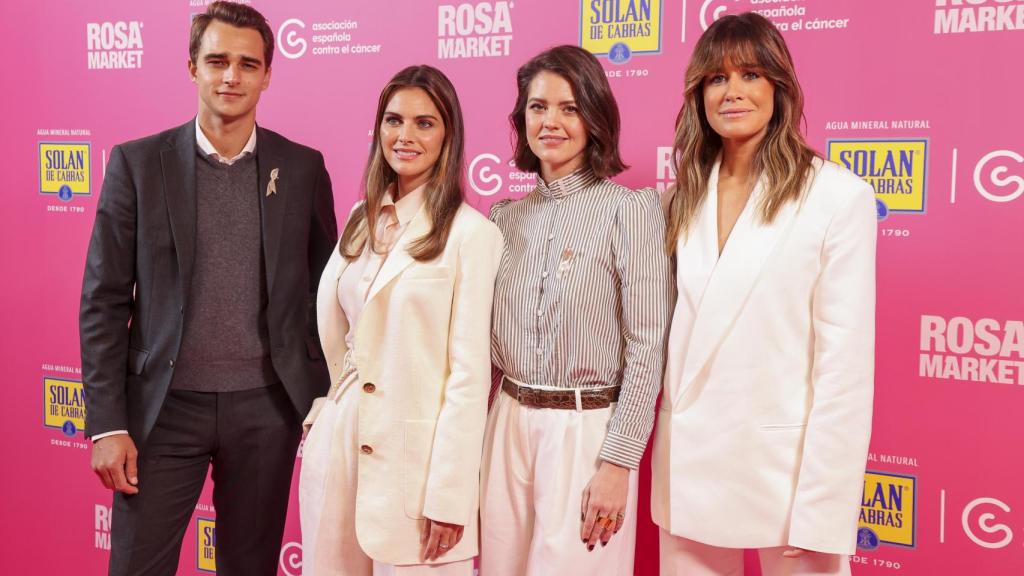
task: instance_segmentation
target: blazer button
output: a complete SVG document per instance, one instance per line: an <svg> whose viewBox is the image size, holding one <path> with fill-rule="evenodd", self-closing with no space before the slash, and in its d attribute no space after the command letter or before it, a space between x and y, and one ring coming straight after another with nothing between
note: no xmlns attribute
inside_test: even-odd
<svg viewBox="0 0 1024 576"><path fill-rule="evenodd" d="M371 446L367 445L362 445L360 449L362 453L366 455L370 455L373 453L373 449Z"/></svg>
<svg viewBox="0 0 1024 576"><path fill-rule="evenodd" d="M169 365L172 369L174 366L174 361L173 359L169 361Z"/></svg>
<svg viewBox="0 0 1024 576"><path fill-rule="evenodd" d="M371 394L375 392L376 388L374 384L372 383L365 383L363 386L363 391Z"/></svg>

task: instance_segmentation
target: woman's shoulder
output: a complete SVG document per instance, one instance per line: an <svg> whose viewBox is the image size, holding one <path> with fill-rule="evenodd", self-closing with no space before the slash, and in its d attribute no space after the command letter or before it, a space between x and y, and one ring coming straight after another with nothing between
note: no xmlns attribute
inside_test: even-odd
<svg viewBox="0 0 1024 576"><path fill-rule="evenodd" d="M806 202L817 206L819 212L830 218L841 212L861 209L873 211L876 204L874 197L874 188L859 176L840 165L817 157L814 161L814 169Z"/></svg>
<svg viewBox="0 0 1024 576"><path fill-rule="evenodd" d="M456 214L453 224L453 232L458 231L460 235L471 236L499 234L498 227L478 210L464 201L460 206Z"/></svg>
<svg viewBox="0 0 1024 576"><path fill-rule="evenodd" d="M816 158L814 162L814 172L810 186L809 196L815 200L837 208L849 204L859 197L874 197L874 189L870 184L846 168L827 160Z"/></svg>

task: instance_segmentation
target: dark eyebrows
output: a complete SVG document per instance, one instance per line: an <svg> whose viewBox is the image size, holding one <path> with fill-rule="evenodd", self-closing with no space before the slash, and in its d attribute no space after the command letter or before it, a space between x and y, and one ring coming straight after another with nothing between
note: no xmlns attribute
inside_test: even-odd
<svg viewBox="0 0 1024 576"><path fill-rule="evenodd" d="M527 103L527 104L534 103L534 102L546 105L548 103L546 99L537 97L529 97ZM576 101L571 99L559 102L560 106L572 105L576 105Z"/></svg>
<svg viewBox="0 0 1024 576"><path fill-rule="evenodd" d="M228 53L210 53L203 56L203 61L208 62L218 60L230 60L230 57ZM257 66L263 66L263 61L259 58L244 55L239 57L242 63L251 64Z"/></svg>
<svg viewBox="0 0 1024 576"><path fill-rule="evenodd" d="M383 117L390 117L403 118L403 115L397 112L390 110L385 110ZM437 121L439 121L439 119L433 115L427 114L422 114L415 117L415 119L419 120L426 119Z"/></svg>

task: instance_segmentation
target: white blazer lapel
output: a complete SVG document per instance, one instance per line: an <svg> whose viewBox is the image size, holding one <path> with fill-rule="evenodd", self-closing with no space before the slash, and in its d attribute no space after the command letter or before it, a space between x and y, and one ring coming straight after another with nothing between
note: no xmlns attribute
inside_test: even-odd
<svg viewBox="0 0 1024 576"><path fill-rule="evenodd" d="M758 208L763 190L763 182L758 182L746 206L737 221L707 285L698 310L687 348L682 381L678 392L685 391L704 368L741 311L769 256L777 244L787 234L798 208L797 203L788 203L779 213L771 225L759 223ZM717 252L717 189L718 175L717 164L709 183L709 192L701 239L702 249ZM707 235L708 221L713 234ZM685 269L680 268L680 273L685 274Z"/></svg>
<svg viewBox="0 0 1024 576"><path fill-rule="evenodd" d="M409 244L428 233L430 229L430 220L424 203L405 229L388 255L368 293L365 306L367 307L377 294L407 267L415 261L407 249Z"/></svg>

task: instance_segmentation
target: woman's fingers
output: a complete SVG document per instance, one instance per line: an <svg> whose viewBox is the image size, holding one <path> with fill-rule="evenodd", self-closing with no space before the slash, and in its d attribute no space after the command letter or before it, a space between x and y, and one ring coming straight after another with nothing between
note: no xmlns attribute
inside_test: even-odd
<svg viewBox="0 0 1024 576"><path fill-rule="evenodd" d="M422 556L422 561L434 560L436 557L438 547L440 543L440 533L439 526L428 520L429 526L429 531L426 542L423 547Z"/></svg>
<svg viewBox="0 0 1024 576"><path fill-rule="evenodd" d="M621 530L625 522L625 515L623 511L616 513L615 522L613 533L616 534Z"/></svg>
<svg viewBox="0 0 1024 576"><path fill-rule="evenodd" d="M460 541L464 532L464 526L434 521L425 518L421 535L422 550L421 555L421 562L433 561L438 559L444 555Z"/></svg>

